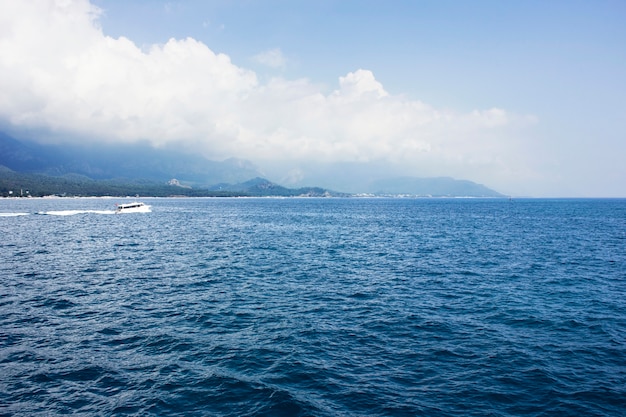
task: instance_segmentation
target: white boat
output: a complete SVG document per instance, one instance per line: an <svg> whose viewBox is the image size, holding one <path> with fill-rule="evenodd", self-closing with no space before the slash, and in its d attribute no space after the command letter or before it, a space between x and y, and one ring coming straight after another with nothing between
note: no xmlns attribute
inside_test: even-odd
<svg viewBox="0 0 626 417"><path fill-rule="evenodd" d="M130 203L124 203L116 205L116 214L127 213L146 213L151 211L150 206L145 204L141 202L134 202Z"/></svg>

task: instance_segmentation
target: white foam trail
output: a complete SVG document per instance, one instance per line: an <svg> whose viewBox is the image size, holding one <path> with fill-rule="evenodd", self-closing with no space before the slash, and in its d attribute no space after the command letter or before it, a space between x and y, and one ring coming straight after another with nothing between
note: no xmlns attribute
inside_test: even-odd
<svg viewBox="0 0 626 417"><path fill-rule="evenodd" d="M68 216L80 214L115 214L115 211L111 210L59 210L55 211L37 212L37 214L46 215L64 216Z"/></svg>
<svg viewBox="0 0 626 417"><path fill-rule="evenodd" d="M81 214L91 214L108 215L112 215L118 213L114 210L54 210L50 211L40 211L33 214L40 215L65 216L71 216ZM27 216L34 213L16 212L0 212L0 217L10 217ZM144 206L139 210L135 211L121 212L125 214L138 213L150 213L151 211L150 206Z"/></svg>
<svg viewBox="0 0 626 417"><path fill-rule="evenodd" d="M89 213L102 214L107 215L111 214L115 214L115 211L113 210L91 210L93 211L88 211Z"/></svg>

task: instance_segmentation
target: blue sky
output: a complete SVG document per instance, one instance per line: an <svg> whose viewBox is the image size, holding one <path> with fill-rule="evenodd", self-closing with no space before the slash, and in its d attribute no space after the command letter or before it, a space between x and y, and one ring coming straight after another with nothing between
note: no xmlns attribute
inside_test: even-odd
<svg viewBox="0 0 626 417"><path fill-rule="evenodd" d="M126 36L140 44L164 43L171 38L193 37L203 42L215 51L227 54L239 65L260 70L251 58L261 51L279 48L290 62L279 74L289 77L306 77L333 85L338 76L359 68L370 69L392 94L408 93L433 104L468 108L510 104L518 111L534 111L551 97L538 98L539 90L561 96L590 98L601 92L609 99L624 68L626 56L626 3L617 1L476 1L321 1L185 1L177 2L100 0L95 2L106 11L101 21L106 33L115 36Z"/></svg>
<svg viewBox="0 0 626 417"><path fill-rule="evenodd" d="M6 76L4 90L32 89L21 102L0 101L0 119L11 130L49 131L48 141L77 137L124 142L148 139L158 146L184 148L217 159L238 156L254 161L274 180L290 185L348 186L335 179L372 175L450 176L476 181L511 195L552 196L626 196L626 3L622 1L267 1L117 1L105 0L60 2L37 0L38 7L23 7L9 0L0 1L1 14L12 23L0 35L5 48L0 69Z"/></svg>

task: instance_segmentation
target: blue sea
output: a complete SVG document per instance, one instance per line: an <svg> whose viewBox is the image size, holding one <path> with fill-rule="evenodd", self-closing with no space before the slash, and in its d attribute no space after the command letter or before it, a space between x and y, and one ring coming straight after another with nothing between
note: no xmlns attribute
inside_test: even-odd
<svg viewBox="0 0 626 417"><path fill-rule="evenodd" d="M0 416L96 415L111 416L626 416L626 200L290 198L197 198L141 199L152 207L149 213L113 215L116 199L0 199Z"/></svg>

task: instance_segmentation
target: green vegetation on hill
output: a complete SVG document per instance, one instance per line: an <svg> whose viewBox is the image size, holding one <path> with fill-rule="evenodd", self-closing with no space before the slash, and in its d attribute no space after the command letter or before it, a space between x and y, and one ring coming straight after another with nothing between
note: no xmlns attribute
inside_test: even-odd
<svg viewBox="0 0 626 417"><path fill-rule="evenodd" d="M177 196L198 197L268 196L317 196L344 195L330 192L323 189L314 187L291 189L280 186L259 178L241 184L229 185L211 189L196 189L160 183L148 180L128 180L124 179L96 180L77 174L70 174L58 177L39 174L18 173L0 165L0 196L28 196L38 197L51 195L66 196L124 196L133 195L163 197Z"/></svg>
<svg viewBox="0 0 626 417"><path fill-rule="evenodd" d="M136 195L162 197L179 195L184 196L230 196L234 193L226 192L188 189L165 184L160 184L152 181L132 180L94 180L87 177L72 174L58 177L36 174L26 174L13 172L5 168L0 171L0 196L10 196L29 195L35 197L52 195L65 196L119 196Z"/></svg>

